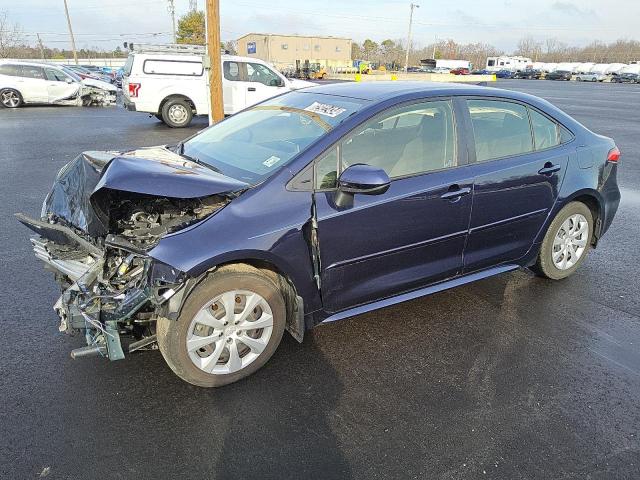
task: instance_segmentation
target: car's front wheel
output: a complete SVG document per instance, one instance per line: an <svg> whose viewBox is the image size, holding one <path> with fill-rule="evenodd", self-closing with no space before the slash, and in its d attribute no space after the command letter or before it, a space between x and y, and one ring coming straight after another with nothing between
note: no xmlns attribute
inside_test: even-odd
<svg viewBox="0 0 640 480"><path fill-rule="evenodd" d="M18 108L23 104L23 100L21 94L16 90L7 88L0 90L0 102L4 108Z"/></svg>
<svg viewBox="0 0 640 480"><path fill-rule="evenodd" d="M208 276L188 296L176 321L160 317L157 323L157 335L159 348L169 367L182 379L192 384L204 387L218 387L237 381L253 373L266 363L275 351L281 340L286 325L286 310L283 296L273 278L261 270L243 264L224 267Z"/></svg>
<svg viewBox="0 0 640 480"><path fill-rule="evenodd" d="M533 268L536 273L547 278L557 280L565 278L574 273L584 260L591 245L593 233L593 216L591 210L582 202L571 202L561 209L548 228L542 243L536 264Z"/></svg>

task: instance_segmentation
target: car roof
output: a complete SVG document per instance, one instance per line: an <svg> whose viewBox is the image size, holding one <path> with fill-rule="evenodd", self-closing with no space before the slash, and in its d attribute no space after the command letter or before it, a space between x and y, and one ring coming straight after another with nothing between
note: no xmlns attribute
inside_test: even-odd
<svg viewBox="0 0 640 480"><path fill-rule="evenodd" d="M0 64L7 64L24 65L28 66L49 67L59 68L63 65L58 64L54 64L45 62L32 62L20 60L12 60L4 59L0 60Z"/></svg>
<svg viewBox="0 0 640 480"><path fill-rule="evenodd" d="M461 95L498 96L508 98L518 98L519 94L506 90L470 84L435 82L401 81L374 81L370 82L346 82L320 85L320 86L306 88L301 92L315 93L348 97L372 101L380 101L415 94L422 97L454 95Z"/></svg>

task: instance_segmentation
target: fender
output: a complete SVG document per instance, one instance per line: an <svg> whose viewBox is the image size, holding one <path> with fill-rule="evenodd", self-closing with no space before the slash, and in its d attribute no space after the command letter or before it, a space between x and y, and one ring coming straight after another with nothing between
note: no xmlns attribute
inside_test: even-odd
<svg viewBox="0 0 640 480"><path fill-rule="evenodd" d="M295 192L282 190L282 183L292 175L285 169L263 184L260 189L248 189L215 214L199 223L163 237L149 253L150 257L169 265L192 276L196 276L213 267L230 262L268 262L290 279L299 295L303 298L306 311L311 312L321 307L317 285L314 280L309 239L312 207L311 192ZM274 211L280 212L277 217L272 216ZM233 230L233 235L225 234Z"/></svg>

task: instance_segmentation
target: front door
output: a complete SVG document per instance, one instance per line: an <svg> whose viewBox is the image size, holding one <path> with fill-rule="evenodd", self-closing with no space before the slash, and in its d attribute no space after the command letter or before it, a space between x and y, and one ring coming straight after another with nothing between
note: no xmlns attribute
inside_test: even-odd
<svg viewBox="0 0 640 480"><path fill-rule="evenodd" d="M527 254L555 203L572 149L563 144L563 128L551 119L534 109L519 103L499 100L469 99L466 103L471 125L473 142L470 149L475 152L475 163L471 166L474 176L474 191L468 243L464 255L464 267L465 273L516 260Z"/></svg>
<svg viewBox="0 0 640 480"><path fill-rule="evenodd" d="M45 68L45 73L47 80L47 88L48 102L53 103L73 96L77 93L80 86L78 83L74 82L72 78L61 71L51 68Z"/></svg>
<svg viewBox="0 0 640 480"><path fill-rule="evenodd" d="M246 64L246 88L245 92L246 96L246 107L250 106L277 95L286 91L287 89L283 80L278 74L263 64L247 62Z"/></svg>
<svg viewBox="0 0 640 480"><path fill-rule="evenodd" d="M325 310L335 312L421 287L460 274L462 267L462 255L467 233L471 204L472 177L460 160L452 103L448 99L414 104L389 110L369 121L315 163L315 204L320 252L321 288ZM379 195L354 195L352 206L340 207L335 204L336 178L342 170L355 163L364 163L385 169L392 181L388 191Z"/></svg>

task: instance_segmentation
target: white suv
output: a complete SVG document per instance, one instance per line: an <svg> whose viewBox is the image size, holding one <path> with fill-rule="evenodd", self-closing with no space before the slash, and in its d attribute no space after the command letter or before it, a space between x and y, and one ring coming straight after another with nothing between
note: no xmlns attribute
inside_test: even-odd
<svg viewBox="0 0 640 480"><path fill-rule="evenodd" d="M208 115L209 111L208 101L207 76L203 62L204 48L185 45L147 46L140 45L131 52L124 67L124 72L122 88L124 105L128 110L151 113L171 127L185 127L190 123L194 115ZM257 59L245 57L222 55L224 114L230 115L252 105L287 91L316 85L310 82L288 79L267 63Z"/></svg>
<svg viewBox="0 0 640 480"><path fill-rule="evenodd" d="M35 62L8 60L0 62L0 104L6 108L17 108L24 104L41 104L84 105L115 105L117 89L114 85L95 79L81 79L76 73L64 66Z"/></svg>

